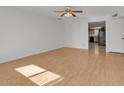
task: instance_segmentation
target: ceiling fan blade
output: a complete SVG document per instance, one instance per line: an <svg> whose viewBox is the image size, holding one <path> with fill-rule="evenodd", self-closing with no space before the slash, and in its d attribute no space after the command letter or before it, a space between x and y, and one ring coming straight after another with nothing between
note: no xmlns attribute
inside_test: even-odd
<svg viewBox="0 0 124 93"><path fill-rule="evenodd" d="M57 13L63 12L65 11L54 11L55 13L59 12Z"/></svg>
<svg viewBox="0 0 124 93"><path fill-rule="evenodd" d="M71 12L78 13L83 13L83 11L80 11L76 10L78 11L75 10Z"/></svg>
<svg viewBox="0 0 124 93"><path fill-rule="evenodd" d="M72 15L73 17L77 17L76 16L73 12Z"/></svg>
<svg viewBox="0 0 124 93"><path fill-rule="evenodd" d="M61 17L62 17L67 13L63 13L62 15L61 13Z"/></svg>

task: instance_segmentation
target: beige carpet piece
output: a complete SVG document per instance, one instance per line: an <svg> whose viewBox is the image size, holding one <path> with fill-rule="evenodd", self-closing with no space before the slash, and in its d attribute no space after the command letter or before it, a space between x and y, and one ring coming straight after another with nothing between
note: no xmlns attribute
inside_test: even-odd
<svg viewBox="0 0 124 93"><path fill-rule="evenodd" d="M58 82L58 79L63 80L60 78L62 77L58 75L49 71L42 73L35 76L28 78L38 85L42 86L43 85L47 85L51 83L54 84L53 81L56 82L56 79Z"/></svg>
<svg viewBox="0 0 124 93"><path fill-rule="evenodd" d="M29 65L17 68L15 70L19 72L25 76L28 77L35 75L42 72L46 71L46 70L42 68L32 64L33 65Z"/></svg>

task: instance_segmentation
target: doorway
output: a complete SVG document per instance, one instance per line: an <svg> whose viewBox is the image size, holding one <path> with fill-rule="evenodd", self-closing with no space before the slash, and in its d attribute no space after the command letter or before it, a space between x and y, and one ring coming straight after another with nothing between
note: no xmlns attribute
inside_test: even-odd
<svg viewBox="0 0 124 93"><path fill-rule="evenodd" d="M100 51L104 51L105 53L106 43L106 31L105 27L106 29L105 25L105 21L102 21L98 22L89 22L88 25L88 29L89 33L88 31L89 35L89 49L95 51L95 53L99 53Z"/></svg>

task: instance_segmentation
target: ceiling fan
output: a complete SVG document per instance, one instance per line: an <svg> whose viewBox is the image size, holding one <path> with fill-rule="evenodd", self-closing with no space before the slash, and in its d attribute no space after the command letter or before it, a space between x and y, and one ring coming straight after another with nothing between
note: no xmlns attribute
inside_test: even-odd
<svg viewBox="0 0 124 93"><path fill-rule="evenodd" d="M81 10L73 10L71 6L66 6L64 10L60 11L53 11L56 13L63 13L59 16L63 17L64 16L70 17L71 16L76 17L76 14L74 13L83 13L83 11Z"/></svg>

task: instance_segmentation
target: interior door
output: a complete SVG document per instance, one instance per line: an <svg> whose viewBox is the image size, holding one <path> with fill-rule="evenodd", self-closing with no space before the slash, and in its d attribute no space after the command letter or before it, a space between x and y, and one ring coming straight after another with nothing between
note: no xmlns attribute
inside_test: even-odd
<svg viewBox="0 0 124 93"><path fill-rule="evenodd" d="M120 18L118 19L114 19L110 24L110 32L109 35L110 33L110 38L111 52L113 52L124 53L124 18Z"/></svg>

